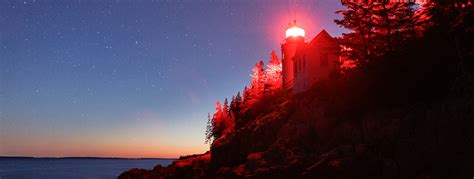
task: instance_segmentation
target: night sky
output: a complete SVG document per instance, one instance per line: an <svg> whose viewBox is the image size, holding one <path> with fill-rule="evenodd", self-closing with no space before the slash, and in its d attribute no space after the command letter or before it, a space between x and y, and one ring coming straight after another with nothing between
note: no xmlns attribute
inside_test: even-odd
<svg viewBox="0 0 474 179"><path fill-rule="evenodd" d="M280 46L287 23L295 18L306 31L308 41L324 28L333 36L338 36L344 31L334 24L333 19L340 17L333 12L342 8L339 0L285 1L228 1L220 0L206 1L202 0L160 1L143 0L133 1L120 0L114 1L72 0L30 0L26 1L2 0L0 4L0 156L102 156L125 157L176 157L180 155L206 152L209 146L203 143L208 112L214 112L215 101L230 97L249 83L249 75L254 64L261 59L268 61L272 48L280 54Z"/></svg>

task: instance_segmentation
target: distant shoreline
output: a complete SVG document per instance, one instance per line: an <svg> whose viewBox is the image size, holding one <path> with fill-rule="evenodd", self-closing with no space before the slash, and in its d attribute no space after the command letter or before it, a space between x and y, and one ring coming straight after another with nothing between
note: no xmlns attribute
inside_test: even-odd
<svg viewBox="0 0 474 179"><path fill-rule="evenodd" d="M22 156L0 156L0 159L116 159L141 160L176 160L179 158L135 158L117 157L40 157Z"/></svg>

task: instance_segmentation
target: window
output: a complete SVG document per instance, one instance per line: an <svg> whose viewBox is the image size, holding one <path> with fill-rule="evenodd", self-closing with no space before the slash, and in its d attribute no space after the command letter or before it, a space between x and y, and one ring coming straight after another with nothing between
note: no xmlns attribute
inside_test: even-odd
<svg viewBox="0 0 474 179"><path fill-rule="evenodd" d="M320 66L328 66L328 53L321 53L320 56Z"/></svg>

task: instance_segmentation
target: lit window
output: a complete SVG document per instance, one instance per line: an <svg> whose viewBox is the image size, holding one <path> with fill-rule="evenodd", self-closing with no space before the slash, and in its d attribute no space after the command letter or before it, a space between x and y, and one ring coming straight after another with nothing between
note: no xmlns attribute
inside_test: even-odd
<svg viewBox="0 0 474 179"><path fill-rule="evenodd" d="M305 36L305 32L304 29L301 28L295 25L295 26L292 27L286 30L286 38L291 37L303 37Z"/></svg>

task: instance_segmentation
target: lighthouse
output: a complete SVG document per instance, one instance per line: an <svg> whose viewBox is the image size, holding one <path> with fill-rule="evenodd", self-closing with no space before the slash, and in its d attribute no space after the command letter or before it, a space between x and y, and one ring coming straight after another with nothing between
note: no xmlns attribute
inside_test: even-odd
<svg viewBox="0 0 474 179"><path fill-rule="evenodd" d="M307 42L305 40L305 33L304 29L297 25L296 21L292 21L286 31L285 42L281 45L282 57L282 69L283 89L295 93L300 93L310 89L320 81L328 80L333 76L339 72L339 65L342 57L340 53L340 44L324 30L323 30L313 38Z"/></svg>
<svg viewBox="0 0 474 179"><path fill-rule="evenodd" d="M297 25L295 19L292 24L290 22L285 34L285 42L281 45L282 57L282 67L283 85L284 89L288 90L293 88L294 82L294 71L293 58L295 55L298 48L304 48L305 44L305 33L304 29Z"/></svg>

